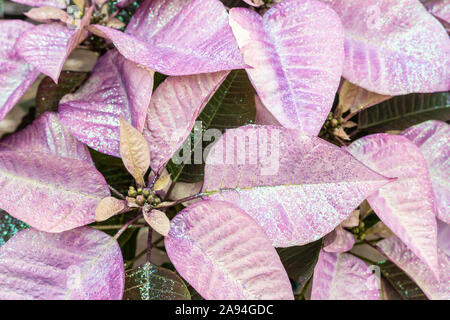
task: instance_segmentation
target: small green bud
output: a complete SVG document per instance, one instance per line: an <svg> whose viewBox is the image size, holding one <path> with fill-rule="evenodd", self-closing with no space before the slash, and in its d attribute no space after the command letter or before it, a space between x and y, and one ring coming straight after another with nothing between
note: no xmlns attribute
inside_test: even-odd
<svg viewBox="0 0 450 320"><path fill-rule="evenodd" d="M138 188L137 190L137 194L140 195L142 194L142 188Z"/></svg>
<svg viewBox="0 0 450 320"><path fill-rule="evenodd" d="M142 195L146 198L148 198L151 194L151 190L148 188L144 188L142 191Z"/></svg>
<svg viewBox="0 0 450 320"><path fill-rule="evenodd" d="M131 197L136 197L137 195L137 193L134 187L130 186L128 192L128 196Z"/></svg>
<svg viewBox="0 0 450 320"><path fill-rule="evenodd" d="M136 198L136 203L141 206L145 204L146 202L146 200L144 196L140 195L139 194Z"/></svg>
<svg viewBox="0 0 450 320"><path fill-rule="evenodd" d="M157 197L156 196L153 200L153 205L156 206L161 203L161 199Z"/></svg>
<svg viewBox="0 0 450 320"><path fill-rule="evenodd" d="M332 124L330 125L334 128L337 127L338 123L337 119L332 119L330 123Z"/></svg>

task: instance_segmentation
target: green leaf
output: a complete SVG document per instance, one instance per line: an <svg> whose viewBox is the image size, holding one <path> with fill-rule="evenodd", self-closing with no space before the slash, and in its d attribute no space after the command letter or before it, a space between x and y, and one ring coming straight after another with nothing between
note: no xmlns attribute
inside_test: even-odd
<svg viewBox="0 0 450 320"><path fill-rule="evenodd" d="M133 186L135 183L133 178L126 169L121 159L119 158L100 153L90 148L89 149L92 157L96 167L98 171L102 173L106 180L108 184L123 194L127 193L129 186Z"/></svg>
<svg viewBox="0 0 450 320"><path fill-rule="evenodd" d="M234 128L252 123L254 122L256 115L256 111L254 98L255 92L245 70L232 70L207 104L196 120L202 122L202 133L209 129L218 129L223 132L227 129ZM193 159L191 164L183 164L177 165L169 161L167 168L171 174L173 181L194 182L203 181L204 169L204 164L194 164ZM195 154L192 152L200 147L204 148L212 142L203 142L202 146L194 144L194 131L201 128L194 128L187 139L191 139L191 157Z"/></svg>
<svg viewBox="0 0 450 320"><path fill-rule="evenodd" d="M123 299L126 300L191 300L190 294L185 284L181 278L173 272L167 269L153 265L149 263L144 264L126 272L125 283L125 287Z"/></svg>
<svg viewBox="0 0 450 320"><path fill-rule="evenodd" d="M16 219L8 214L3 210L0 209L0 246L2 246L7 241L14 235L18 232L24 229L29 228L29 226L23 222L17 219Z"/></svg>
<svg viewBox="0 0 450 320"><path fill-rule="evenodd" d="M74 91L86 80L88 73L86 72L62 71L57 85L50 77L46 77L40 82L36 96L36 107L37 117L47 111L58 111L58 106L60 101L63 96Z"/></svg>
<svg viewBox="0 0 450 320"><path fill-rule="evenodd" d="M296 246L284 248L277 248L277 251L288 275L293 281L299 285L299 289L302 290L312 276L316 264L322 247L322 239L302 246Z"/></svg>
<svg viewBox="0 0 450 320"><path fill-rule="evenodd" d="M440 92L436 93L412 94L394 97L384 102L364 110L359 114L358 127L361 130L381 132L389 130L403 130L411 126L428 120L435 119L446 121L450 120L450 92Z"/></svg>
<svg viewBox="0 0 450 320"><path fill-rule="evenodd" d="M411 278L403 271L399 268L393 263L389 261L385 260L386 261L379 261L378 264L382 275L401 297L404 300L427 300L426 296L423 292Z"/></svg>

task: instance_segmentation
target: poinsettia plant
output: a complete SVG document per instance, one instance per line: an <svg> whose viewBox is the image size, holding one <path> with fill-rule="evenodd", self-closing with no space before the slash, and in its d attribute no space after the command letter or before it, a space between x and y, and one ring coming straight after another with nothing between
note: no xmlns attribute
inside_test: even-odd
<svg viewBox="0 0 450 320"><path fill-rule="evenodd" d="M450 299L449 127L450 41L447 33L450 5L447 1L391 0L346 1L342 0L230 1L209 0L77 1L57 0L13 1L30 6L20 20L0 20L0 118L21 105L22 97L36 81L41 81L36 96L37 115L32 109L19 129L0 140L0 244L0 299L387 299ZM89 74L68 68L66 62L80 48L99 57ZM155 259L157 252L166 262Z"/></svg>

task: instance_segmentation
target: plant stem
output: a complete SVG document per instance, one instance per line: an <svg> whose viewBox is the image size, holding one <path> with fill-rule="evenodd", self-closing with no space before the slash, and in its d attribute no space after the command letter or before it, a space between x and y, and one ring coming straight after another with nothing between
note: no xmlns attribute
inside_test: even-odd
<svg viewBox="0 0 450 320"><path fill-rule="evenodd" d="M150 227L148 232L147 249L147 262L149 262L150 264L151 258L152 241L152 235L153 229L151 228Z"/></svg>
<svg viewBox="0 0 450 320"><path fill-rule="evenodd" d="M125 198L121 193L111 186L109 186L110 189L113 193L114 194L118 197L123 200L125 200Z"/></svg>
<svg viewBox="0 0 450 320"><path fill-rule="evenodd" d="M139 214L123 225L115 235L114 234L114 239L117 240L123 232L124 232L136 221L140 218L142 217L142 213L140 210Z"/></svg>
<svg viewBox="0 0 450 320"><path fill-rule="evenodd" d="M99 230L112 230L119 229L124 225L100 225L96 226L91 226ZM148 227L148 225L138 224L133 224L128 227L130 228L139 228Z"/></svg>
<svg viewBox="0 0 450 320"><path fill-rule="evenodd" d="M174 206L184 202L192 200L205 195L204 193L199 193L194 195L193 195L185 198L170 202L170 205L159 207L162 208L166 208Z"/></svg>

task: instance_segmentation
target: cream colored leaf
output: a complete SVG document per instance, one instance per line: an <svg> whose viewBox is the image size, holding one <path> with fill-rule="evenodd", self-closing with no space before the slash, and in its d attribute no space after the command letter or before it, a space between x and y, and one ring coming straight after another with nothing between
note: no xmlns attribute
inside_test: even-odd
<svg viewBox="0 0 450 320"><path fill-rule="evenodd" d="M167 236L170 230L170 221L164 212L157 210L154 209L149 212L148 210L144 210L144 217L146 221L155 231L164 236Z"/></svg>
<svg viewBox="0 0 450 320"><path fill-rule="evenodd" d="M121 117L120 122L120 153L124 164L127 169L134 178L139 186L144 186L144 176L150 165L150 152L146 141L140 132L132 126Z"/></svg>
<svg viewBox="0 0 450 320"><path fill-rule="evenodd" d="M154 191L159 191L164 189L170 185L172 181L171 179L171 175L169 174L165 175L162 175L156 182L153 188Z"/></svg>
<svg viewBox="0 0 450 320"><path fill-rule="evenodd" d="M113 197L107 197L103 199L102 199L98 205L95 212L95 220L99 222L104 221L126 209L127 206L125 201L117 199Z"/></svg>
<svg viewBox="0 0 450 320"><path fill-rule="evenodd" d="M350 110L353 113L372 106L388 99L392 97L390 96L382 95L368 91L346 80L345 79L339 90L339 103L342 109L342 113Z"/></svg>
<svg viewBox="0 0 450 320"><path fill-rule="evenodd" d="M62 10L55 7L43 6L45 7L33 8L25 13L24 14L24 15L33 20L39 22L50 22L53 20L58 20L62 22L66 22L70 20L71 18L67 12Z"/></svg>
<svg viewBox="0 0 450 320"><path fill-rule="evenodd" d="M354 210L348 218L344 220L341 224L342 227L347 228L357 227L359 224L359 220L360 210Z"/></svg>
<svg viewBox="0 0 450 320"><path fill-rule="evenodd" d="M116 29L120 29L124 27L125 25L125 23L120 20L116 18L112 18L108 20L106 25L109 27Z"/></svg>

